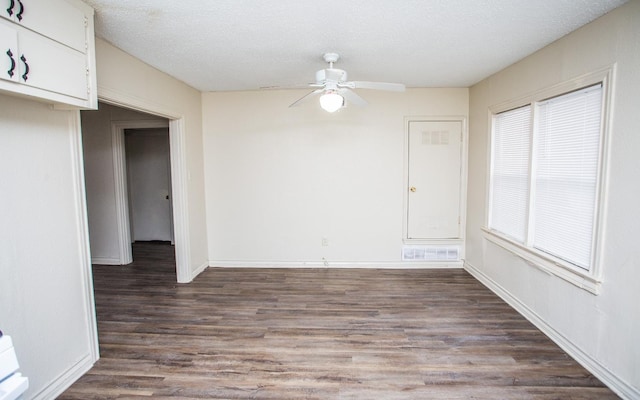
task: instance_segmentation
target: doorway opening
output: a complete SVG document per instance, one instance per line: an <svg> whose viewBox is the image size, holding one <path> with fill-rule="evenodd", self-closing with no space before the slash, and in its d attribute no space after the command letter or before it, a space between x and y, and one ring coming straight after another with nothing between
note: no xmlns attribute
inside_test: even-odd
<svg viewBox="0 0 640 400"><path fill-rule="evenodd" d="M127 186L129 210L130 232L132 243L143 241L162 242L174 243L172 208L170 199L171 189L169 139L168 126L160 128L125 129L125 150Z"/></svg>
<svg viewBox="0 0 640 400"><path fill-rule="evenodd" d="M181 119L173 119L101 102L97 111L82 111L81 115L89 229L92 264L127 265L133 261L132 241L159 241L175 244L176 274L178 282L189 282L191 278L187 254L188 242L184 202L186 195L185 163L183 143L183 127Z"/></svg>

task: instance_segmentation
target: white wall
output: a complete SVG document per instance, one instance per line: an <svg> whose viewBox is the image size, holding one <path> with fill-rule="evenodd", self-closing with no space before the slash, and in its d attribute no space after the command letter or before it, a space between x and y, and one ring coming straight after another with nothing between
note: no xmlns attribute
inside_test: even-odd
<svg viewBox="0 0 640 400"><path fill-rule="evenodd" d="M182 180L186 188L184 199L177 199L174 195L174 202L179 201L181 206L173 210L184 224L176 225L176 254L179 262L183 261L188 264L190 272L185 278L179 270L177 277L183 281L190 280L207 266L207 230L206 226L203 157L201 105L201 97L200 92L173 78L155 69L106 42L96 38L96 52L98 91L99 99L112 104L169 118L182 127L182 133L179 138L171 139L182 143L181 151L184 165L172 166L175 171L179 171L183 179L171 181L174 187L180 187ZM182 237L187 240L185 244L177 240ZM178 232L184 225L185 229L182 235ZM170 135L173 136L175 131L171 129Z"/></svg>
<svg viewBox="0 0 640 400"><path fill-rule="evenodd" d="M468 112L468 88L454 89L411 89L404 93L365 91L360 92L370 103L366 108L350 107L332 115L320 110L316 101L296 108L287 108L291 103L309 91L258 91L203 94L203 115L209 254L211 265L256 264L296 265L306 263L323 265L323 258L331 265L340 264L397 265L401 258L403 212L405 116L466 116ZM322 246L322 238L328 239L329 246Z"/></svg>
<svg viewBox="0 0 640 400"><path fill-rule="evenodd" d="M637 264L640 259L640 212L637 205L640 194L640 171L638 159L640 152L640 46L640 0L631 2L576 31L516 64L472 87L470 93L470 139L467 238L467 267L529 317L616 390L627 398L640 398L640 269ZM607 199L603 281L600 295L594 295L563 280L534 268L501 248L483 239L480 228L485 227L488 153L488 107L495 105L599 69L617 62L617 75L614 90L611 142L609 189Z"/></svg>
<svg viewBox="0 0 640 400"><path fill-rule="evenodd" d="M71 111L53 111L50 105L0 94L0 186L2 193L0 200L0 327L4 333L12 336L22 373L30 379L30 386L26 398L51 398L91 367L97 356L95 329L84 198L81 151L79 113Z"/></svg>
<svg viewBox="0 0 640 400"><path fill-rule="evenodd" d="M100 102L98 110L81 111L83 147L84 155L88 215L92 262L100 264L119 264L120 260L118 230L116 210L116 199L114 175L114 165L111 125L113 121L152 121L165 119L147 114L124 109Z"/></svg>

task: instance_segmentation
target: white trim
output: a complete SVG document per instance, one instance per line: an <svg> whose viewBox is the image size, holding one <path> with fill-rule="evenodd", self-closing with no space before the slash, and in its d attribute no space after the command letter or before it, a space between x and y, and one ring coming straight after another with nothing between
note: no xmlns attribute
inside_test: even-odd
<svg viewBox="0 0 640 400"><path fill-rule="evenodd" d="M203 272L209 267L209 263L205 262L196 268L190 275L188 281L184 282L179 282L182 283L188 283L194 280L199 274Z"/></svg>
<svg viewBox="0 0 640 400"><path fill-rule="evenodd" d="M176 265L177 281L181 283L187 283L192 281L194 277L198 274L201 267L199 267L194 271L190 270L191 259L189 250L190 246L188 196L187 184L189 176L186 166L186 148L184 130L184 119L174 119L169 122L169 129L171 168L171 180L174 234L175 242Z"/></svg>
<svg viewBox="0 0 640 400"><path fill-rule="evenodd" d="M88 108L94 110L98 110L98 99L97 76L96 48L95 43L95 11L93 7L89 6L82 1L76 1L76 5L84 7L87 14L86 25L86 30L87 34L86 37L88 53L87 55L88 85Z"/></svg>
<svg viewBox="0 0 640 400"><path fill-rule="evenodd" d="M115 191L118 239L118 248L120 256L119 265L126 265L133 261L131 244L132 240L131 236L132 230L129 205L128 174L126 169L125 132L128 129L163 128L169 128L169 122L162 120L134 120L130 121L112 121L112 141Z"/></svg>
<svg viewBox="0 0 640 400"><path fill-rule="evenodd" d="M121 262L120 258L97 257L92 257L91 260L91 264L100 265L124 265Z"/></svg>
<svg viewBox="0 0 640 400"><path fill-rule="evenodd" d="M89 371L97 360L94 360L92 354L87 354L74 365L59 376L49 384L44 387L41 391L32 397L33 400L42 400L55 399L70 387L74 383Z"/></svg>
<svg viewBox="0 0 640 400"><path fill-rule="evenodd" d="M583 272L564 261L530 247L518 243L494 231L482 227L483 237L493 243L523 259L526 263L543 271L563 279L570 283L595 295L599 294L601 284L600 280L595 278L586 270Z"/></svg>
<svg viewBox="0 0 640 400"><path fill-rule="evenodd" d="M640 389L634 387L630 384L620 378L597 360L584 351L542 319L539 315L507 290L479 269L465 261L464 265L464 269L507 303L550 338L555 343L618 395L625 399L636 399L640 398Z"/></svg>
<svg viewBox="0 0 640 400"><path fill-rule="evenodd" d="M463 261L441 262L430 262L422 261L418 262L396 261L379 262L377 261L332 261L328 260L312 261L248 261L226 260L209 260L209 267L214 268L234 268L238 267L257 268L325 268L348 269L394 269L398 270L409 269L456 269L463 268Z"/></svg>
<svg viewBox="0 0 640 400"><path fill-rule="evenodd" d="M90 256L90 251L84 170L82 139L80 117L79 111L69 111L68 125L71 138L72 170L72 178L74 182L74 191L76 218L76 232L79 244L81 273L81 278L84 294L83 298L84 302L85 317L87 322L86 326L89 348L87 353L80 358L76 363L43 387L41 391L33 396L33 399L40 400L55 398L91 369L99 357L99 348L93 286L92 270Z"/></svg>
<svg viewBox="0 0 640 400"><path fill-rule="evenodd" d="M601 120L601 124L600 163L597 168L599 172L597 185L598 191L596 194L596 214L594 220L594 228L592 264L593 267L591 273L595 279L601 280L603 273L602 263L606 237L607 205L609 183L610 159L610 146L612 135L612 125L614 106L613 100L614 94L614 85L617 65L615 64L604 70L604 77L602 78L603 92Z"/></svg>
<svg viewBox="0 0 640 400"><path fill-rule="evenodd" d="M130 221L129 215L126 165L124 134L124 126L112 122L111 127L112 156L113 160L114 185L116 217L118 244L119 264L124 265L133 262L131 246Z"/></svg>
<svg viewBox="0 0 640 400"><path fill-rule="evenodd" d="M81 272L81 278L83 283L85 294L85 309L87 321L87 334L90 339L91 349L91 358L93 363L99 359L99 348L97 332L97 323L95 313L95 309L90 244L84 170L84 161L82 139L81 119L79 111L69 112L69 130L73 136L71 154L73 154L72 162L73 174L75 182L74 194L75 198L77 217L77 234L79 243Z"/></svg>
<svg viewBox="0 0 640 400"><path fill-rule="evenodd" d="M616 68L616 63L611 65L556 84L546 88L539 90L493 105L489 107L489 116L513 109L519 108L525 106L576 90L601 82L605 82L612 87ZM609 96L606 100L610 100Z"/></svg>
<svg viewBox="0 0 640 400"><path fill-rule="evenodd" d="M174 236L176 256L176 273L178 282L190 282L192 279L190 250L191 246L189 235L188 190L187 186L188 178L184 122L181 114L167 109L163 106L138 97L102 86L98 85L98 94L99 100L109 104L162 117L169 119L169 128L172 192L172 203L174 223Z"/></svg>
<svg viewBox="0 0 640 400"><path fill-rule="evenodd" d="M174 112L166 108L162 105L150 102L149 100L135 96L116 90L114 90L98 84L98 97L99 101L113 105L162 117L169 119L178 119L182 117L181 113Z"/></svg>

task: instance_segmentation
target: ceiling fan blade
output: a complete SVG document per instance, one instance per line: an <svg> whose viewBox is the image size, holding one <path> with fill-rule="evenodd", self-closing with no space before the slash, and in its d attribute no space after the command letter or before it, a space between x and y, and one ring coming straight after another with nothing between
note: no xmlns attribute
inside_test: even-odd
<svg viewBox="0 0 640 400"><path fill-rule="evenodd" d="M338 90L338 93L344 97L347 101L349 103L359 106L365 106L369 103L365 100L354 92L347 88L343 88Z"/></svg>
<svg viewBox="0 0 640 400"><path fill-rule="evenodd" d="M291 107L295 107L300 105L304 103L315 96L316 95L323 92L323 90L321 89L317 89L307 94L290 105L288 106Z"/></svg>
<svg viewBox="0 0 640 400"><path fill-rule="evenodd" d="M285 85L265 86L258 88L261 90L271 90L292 89L297 89L313 87L322 87L323 85L313 82L315 83L305 83L301 84Z"/></svg>
<svg viewBox="0 0 640 400"><path fill-rule="evenodd" d="M349 87L353 89L369 89L390 91L403 92L405 91L405 85L397 83L378 82L358 81L353 81L349 82L344 82L344 84L340 84L340 86L345 86Z"/></svg>

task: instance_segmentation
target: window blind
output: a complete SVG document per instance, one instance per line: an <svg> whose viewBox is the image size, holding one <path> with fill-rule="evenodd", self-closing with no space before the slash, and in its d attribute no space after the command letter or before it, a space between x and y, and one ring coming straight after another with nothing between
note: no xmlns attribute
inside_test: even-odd
<svg viewBox="0 0 640 400"><path fill-rule="evenodd" d="M596 205L599 155L601 130L602 86L601 84L547 100L537 104L537 129L535 133L534 164L535 168L533 176L535 191L533 210L533 247L588 270L591 263L592 244Z"/></svg>
<svg viewBox="0 0 640 400"><path fill-rule="evenodd" d="M489 228L502 233L522 243L526 238L529 191L529 174L530 156L531 108L528 106L507 111L494 115L493 124L491 182L491 190Z"/></svg>

